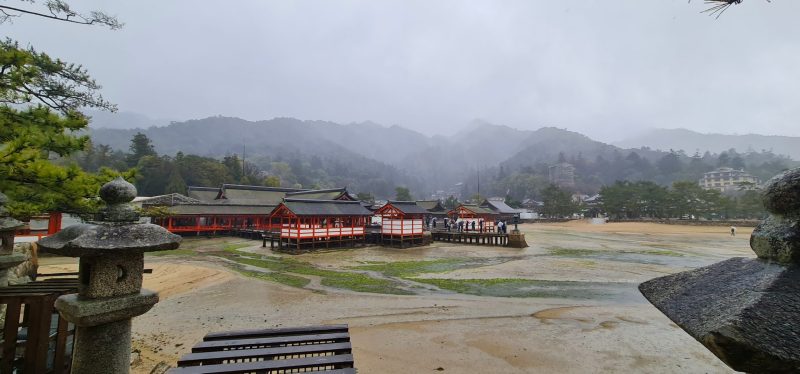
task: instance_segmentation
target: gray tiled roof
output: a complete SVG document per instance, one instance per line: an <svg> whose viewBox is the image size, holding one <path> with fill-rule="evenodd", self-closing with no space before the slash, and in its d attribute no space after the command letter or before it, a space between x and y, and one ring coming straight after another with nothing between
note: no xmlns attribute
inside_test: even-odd
<svg viewBox="0 0 800 374"><path fill-rule="evenodd" d="M282 203L293 213L298 216L371 216L373 213L362 206L360 202L356 201L328 200L287 199Z"/></svg>
<svg viewBox="0 0 800 374"><path fill-rule="evenodd" d="M294 192L307 191L302 189L245 185L227 184L223 184L216 198L219 203L234 205L276 205L280 203L288 192Z"/></svg>
<svg viewBox="0 0 800 374"><path fill-rule="evenodd" d="M355 201L356 199L351 196L347 191L346 188L338 188L334 189L314 190L295 192L286 192L286 198L299 199L331 200L347 199L348 200Z"/></svg>
<svg viewBox="0 0 800 374"><path fill-rule="evenodd" d="M188 197L204 202L211 202L216 199L219 192L219 187L209 187L191 186L187 186L187 193Z"/></svg>
<svg viewBox="0 0 800 374"><path fill-rule="evenodd" d="M503 214L517 214L518 212L517 210L507 205L504 201L496 200L486 200L481 206L488 207L498 213Z"/></svg>
<svg viewBox="0 0 800 374"><path fill-rule="evenodd" d="M210 204L194 204L192 205L177 205L169 208L170 213L174 215L267 215L273 210L274 206L258 206L236 205Z"/></svg>
<svg viewBox="0 0 800 374"><path fill-rule="evenodd" d="M476 214L490 214L495 215L498 214L490 209L481 207L474 205L463 204L461 205L460 205Z"/></svg>
<svg viewBox="0 0 800 374"><path fill-rule="evenodd" d="M418 203L416 204L431 212L442 212L447 210L444 208L439 200L420 200L415 202Z"/></svg>
<svg viewBox="0 0 800 374"><path fill-rule="evenodd" d="M399 210L406 214L427 214L430 212L421 206L419 206L416 202L412 201L389 201L388 205L390 204Z"/></svg>
<svg viewBox="0 0 800 374"><path fill-rule="evenodd" d="M187 205L199 204L202 202L200 200L176 193L171 193L173 194L169 194L151 197L140 200L141 206L164 206Z"/></svg>

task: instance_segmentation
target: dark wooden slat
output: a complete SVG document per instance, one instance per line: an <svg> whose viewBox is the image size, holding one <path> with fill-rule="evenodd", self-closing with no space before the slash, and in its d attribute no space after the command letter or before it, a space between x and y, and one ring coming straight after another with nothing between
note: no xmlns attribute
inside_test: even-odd
<svg viewBox="0 0 800 374"><path fill-rule="evenodd" d="M65 360L66 346L68 331L68 322L59 314L58 320L55 351L54 364L54 374L60 374L66 372Z"/></svg>
<svg viewBox="0 0 800 374"><path fill-rule="evenodd" d="M20 315L21 304L18 302L7 303L5 324L3 334L4 341L2 347L2 352L3 356L0 362L0 372L5 373L12 373L12 366L15 356L17 337Z"/></svg>
<svg viewBox="0 0 800 374"><path fill-rule="evenodd" d="M272 359L277 356L281 356L303 354L319 354L323 353L344 354L350 354L353 350L350 342L343 343L317 344L271 348L249 349L219 351L187 354L180 358L178 362L178 366L186 366L203 364L206 361L218 362L221 360L232 360L252 358Z"/></svg>
<svg viewBox="0 0 800 374"><path fill-rule="evenodd" d="M330 334L318 334L279 337L248 339L241 339L221 341L216 341L200 342L192 348L192 352L201 352L216 351L228 349L234 349L253 346L276 346L286 344L311 343L316 342L345 342L350 340L349 333L334 333Z"/></svg>
<svg viewBox="0 0 800 374"><path fill-rule="evenodd" d="M264 338L274 336L305 335L307 334L322 333L348 332L348 324L340 324L338 325L327 325L311 326L283 328L263 329L241 330L230 331L211 333L207 334L203 339L204 341L237 339L248 338Z"/></svg>
<svg viewBox="0 0 800 374"><path fill-rule="evenodd" d="M78 276L80 272L60 272L56 273L37 273L36 275L38 280L38 277L52 277L73 276ZM143 269L143 273L150 274L154 271L151 269ZM53 279L51 280L55 280L57 279Z"/></svg>
<svg viewBox="0 0 800 374"><path fill-rule="evenodd" d="M27 287L38 284L56 284L75 283L79 282L79 278L55 278L51 279L45 279L27 283L12 285L6 287Z"/></svg>
<svg viewBox="0 0 800 374"><path fill-rule="evenodd" d="M6 291L7 290L23 290L44 289L65 290L73 288L79 285L77 282L73 283L51 283L40 283L32 284L26 287L14 286L1 288L0 290Z"/></svg>
<svg viewBox="0 0 800 374"><path fill-rule="evenodd" d="M23 285L16 285L4 287L1 289L25 289L41 287L63 288L70 287L80 284L76 281L71 281L69 282L40 282L30 283Z"/></svg>
<svg viewBox="0 0 800 374"><path fill-rule="evenodd" d="M309 373L318 374L356 374L356 369L354 368L345 368L341 369L325 370L319 371L315 371Z"/></svg>
<svg viewBox="0 0 800 374"><path fill-rule="evenodd" d="M36 373L35 370L37 363L38 345L43 327L41 323L41 315L43 314L42 301L43 298L38 298L35 302L27 303L26 305L28 334L25 349L24 361L25 369L25 373Z"/></svg>
<svg viewBox="0 0 800 374"><path fill-rule="evenodd" d="M329 366L339 369L353 366L353 355L337 355L335 356L325 356L296 359L265 361L242 363L237 363L216 365L198 366L172 369L168 372L172 374L195 373L226 373L230 374L258 372L259 371L304 369L323 368Z"/></svg>
<svg viewBox="0 0 800 374"><path fill-rule="evenodd" d="M14 302L18 302L22 304L27 304L36 302L39 299L46 296L52 294L22 294L24 295L8 296L0 297L0 304L5 304Z"/></svg>
<svg viewBox="0 0 800 374"><path fill-rule="evenodd" d="M36 364L33 373L42 373L46 371L48 360L48 350L50 339L50 331L55 300L58 295L51 295L42 298L40 304L37 306L41 309L38 321L32 321L32 323L37 323L40 327L38 334L36 348ZM26 351L26 355L30 352Z"/></svg>
<svg viewBox="0 0 800 374"><path fill-rule="evenodd" d="M43 286L24 288L4 288L0 289L0 294L16 294L28 292L35 293L60 293L75 292L77 289L77 285L68 287L53 286L49 285L45 286Z"/></svg>

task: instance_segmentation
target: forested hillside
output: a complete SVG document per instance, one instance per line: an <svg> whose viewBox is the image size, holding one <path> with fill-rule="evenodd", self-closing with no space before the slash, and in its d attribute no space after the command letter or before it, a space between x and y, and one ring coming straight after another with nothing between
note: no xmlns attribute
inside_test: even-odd
<svg viewBox="0 0 800 374"><path fill-rule="evenodd" d="M152 142L153 150L163 162L184 164L189 156L205 160L245 159L251 183L262 184L270 176L271 182L286 186L320 187L347 186L352 192L370 192L381 198L393 197L395 186L407 186L416 198L425 198L437 190L452 191L466 197L476 195L508 196L514 199L537 198L548 184L548 166L566 161L575 167L575 192L592 194L618 180L638 181L643 180L667 186L676 181L696 181L703 173L722 166L742 168L764 180L797 163L788 158L766 151L741 152L733 149L718 153L708 152L688 154L677 150L660 151L645 147L626 149L593 140L582 134L552 127L528 131L476 121L462 131L446 137L431 137L397 126L386 127L370 122L345 125L322 121L304 121L291 118L280 118L255 122L229 117L211 117L204 119L173 123L167 126L124 130L104 128L92 130L91 135L96 148L87 152L101 153L129 151L133 137L139 132ZM214 185L221 180L236 180L236 177L204 179L190 176L198 166L185 168L179 173L186 184ZM170 166L151 164L139 166L144 174L158 175L160 180L176 180Z"/></svg>

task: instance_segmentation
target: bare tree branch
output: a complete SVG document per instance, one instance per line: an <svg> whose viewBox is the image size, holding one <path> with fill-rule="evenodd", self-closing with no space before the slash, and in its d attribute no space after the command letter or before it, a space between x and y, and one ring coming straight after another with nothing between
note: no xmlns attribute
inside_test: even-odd
<svg viewBox="0 0 800 374"><path fill-rule="evenodd" d="M707 13L711 16L715 16L715 18L719 18L730 6L735 5L741 4L744 0L704 0L705 4L712 5L711 7L701 12L702 13ZM771 0L766 0L767 2L771 2Z"/></svg>
<svg viewBox="0 0 800 374"><path fill-rule="evenodd" d="M107 26L113 30L121 28L124 24L118 21L117 18L98 11L92 11L87 14L78 13L70 8L69 4L62 0L47 0L45 4L47 11L41 11L5 5L0 5L0 24L9 21L13 17L19 17L24 14L30 15L71 23L86 25L93 25L97 24ZM30 3L35 3L35 1L30 1Z"/></svg>

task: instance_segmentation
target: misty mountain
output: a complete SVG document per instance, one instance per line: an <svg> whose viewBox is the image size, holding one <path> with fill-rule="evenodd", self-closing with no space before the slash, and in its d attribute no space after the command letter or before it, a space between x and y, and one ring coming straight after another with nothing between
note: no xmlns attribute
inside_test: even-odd
<svg viewBox="0 0 800 374"><path fill-rule="evenodd" d="M502 163L505 168L513 169L525 166L530 166L540 163L552 163L558 160L562 154L568 162L577 157L589 160L594 160L599 156L608 160L618 157L624 157L633 152L650 161L656 161L667 153L644 148L634 148L626 149L594 140L580 133L553 127L545 127L529 133L522 143L525 146Z"/></svg>
<svg viewBox="0 0 800 374"><path fill-rule="evenodd" d="M86 110L86 114L90 117L89 127L94 128L123 129L148 128L154 126L165 126L171 122L165 119L154 119L138 113L130 112L118 112L114 113L106 111L90 110Z"/></svg>
<svg viewBox="0 0 800 374"><path fill-rule="evenodd" d="M237 118L218 116L143 129L119 129L97 128L91 130L93 142L124 151L128 149L131 139L136 132L143 132L151 139L158 153L172 156L179 152L217 158L227 155L245 153L248 162L268 171L272 162L289 162L295 170L307 170L301 175L317 175L312 170L322 171L327 182L370 188L386 198L396 185L406 185L423 197L437 190L448 190L461 181L466 184L465 191L476 188L480 181L476 178L482 174L484 180L505 173L523 172L547 176L547 166L562 159L577 166L579 188L589 192L618 179L651 180L667 185L675 178L695 179L700 169L688 174L662 174L656 164L669 153L647 147L625 148L597 141L577 132L551 127L530 131L476 121L451 136L428 136L396 125L387 127L372 122L341 124L325 121L307 121L290 118L278 118L261 121L249 121ZM772 160L755 155L748 156L748 165L757 166ZM708 159L705 168L715 168L716 161ZM685 162L690 161L686 155L678 155ZM312 182L307 178L302 184Z"/></svg>
<svg viewBox="0 0 800 374"><path fill-rule="evenodd" d="M218 116L182 122L174 122L167 126L138 129L91 129L92 141L96 144L106 144L117 150L127 151L131 138L138 132L142 132L150 139L158 153L173 156L179 152L217 158L233 154L244 155L249 163L267 171L272 162L287 162L297 171L315 166L328 175L324 179L336 184L348 186L354 191L374 191L386 196L398 185L406 185L417 190L423 189L417 177L402 171L389 163L428 146L428 137L396 126L386 128L370 123L344 125L321 121L303 121L291 118L283 118L254 122L236 118Z"/></svg>
<svg viewBox="0 0 800 374"><path fill-rule="evenodd" d="M646 146L656 149L667 150L671 149L684 151L688 154L694 154L698 149L701 153L707 150L714 153L718 153L734 148L740 152L770 150L775 154L786 155L796 160L800 158L800 137L760 135L756 134L736 135L714 134L704 134L685 129L655 129L614 144L621 147L635 147Z"/></svg>
<svg viewBox="0 0 800 374"><path fill-rule="evenodd" d="M173 155L179 151L213 157L228 154L278 155L284 153L297 151L312 154L330 154L331 149L345 149L382 162L397 163L408 155L421 151L431 145L431 139L421 134L398 126L385 127L369 122L345 125L324 121L304 121L292 118L278 118L262 121L249 121L237 118L216 116L203 119L172 123L166 126L143 129L116 130L101 128L92 130L92 138L97 143L106 144L116 149L127 150L131 137L137 132L142 132L150 138L159 153Z"/></svg>

